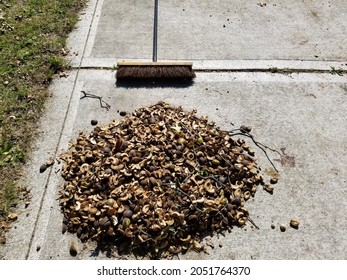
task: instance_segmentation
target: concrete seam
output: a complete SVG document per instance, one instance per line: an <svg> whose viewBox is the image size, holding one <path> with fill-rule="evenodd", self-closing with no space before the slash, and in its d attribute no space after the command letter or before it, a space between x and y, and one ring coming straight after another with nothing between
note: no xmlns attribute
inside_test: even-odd
<svg viewBox="0 0 347 280"><path fill-rule="evenodd" d="M331 73L335 70L333 69L308 69L290 68L286 67L286 68L271 67L269 68L245 68L223 69L200 69L202 68L196 69L192 69L196 72L206 73L221 72L226 72L224 73L233 72L247 72L252 73L263 72L276 74L280 74L303 73L310 73L314 74L321 73ZM101 67L93 66L83 66L79 67L71 67L72 70L108 70L116 71L117 69L116 67L100 66ZM339 73L343 74L347 74L347 70L343 69L337 69Z"/></svg>
<svg viewBox="0 0 347 280"><path fill-rule="evenodd" d="M70 109L72 97L76 86L79 75L79 74L83 60L91 29L91 28L93 24L95 15L99 2L99 0L97 0L95 5L91 22L88 31L88 35L87 35L83 50L82 57L81 62L80 60L79 66L74 69L75 70L77 69L76 77L75 77L68 104L67 109L65 114L62 128L60 132L58 141L55 150L54 154L56 155L58 151L63 133L63 132L65 128L67 116ZM50 169L46 180L45 189L41 200L40 205L35 223L34 228L25 257L25 259L29 259L30 250L32 246L34 238L36 234L39 217L41 215L42 207L43 206L47 190L48 184L50 180L53 170L54 169Z"/></svg>

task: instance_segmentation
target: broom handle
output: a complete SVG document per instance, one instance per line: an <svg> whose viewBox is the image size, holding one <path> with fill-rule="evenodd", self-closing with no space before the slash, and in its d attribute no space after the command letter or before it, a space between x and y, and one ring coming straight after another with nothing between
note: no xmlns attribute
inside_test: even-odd
<svg viewBox="0 0 347 280"><path fill-rule="evenodd" d="M154 11L154 22L153 39L153 59L152 57L153 62L157 62L157 45L158 21L158 0L155 0Z"/></svg>

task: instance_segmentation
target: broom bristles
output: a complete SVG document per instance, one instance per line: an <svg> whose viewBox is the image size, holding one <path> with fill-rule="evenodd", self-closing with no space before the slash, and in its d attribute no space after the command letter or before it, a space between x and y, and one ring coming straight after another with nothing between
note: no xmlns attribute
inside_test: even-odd
<svg viewBox="0 0 347 280"><path fill-rule="evenodd" d="M117 80L133 80L131 79L140 80L163 79L172 80L181 79L190 80L195 77L195 73L192 68L192 64L190 63L173 64L155 63L142 63L144 64L136 63L119 63L116 75Z"/></svg>

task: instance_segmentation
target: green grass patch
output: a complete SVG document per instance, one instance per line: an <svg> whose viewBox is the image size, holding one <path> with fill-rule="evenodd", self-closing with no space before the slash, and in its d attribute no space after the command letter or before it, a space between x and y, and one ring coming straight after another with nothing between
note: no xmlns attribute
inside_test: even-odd
<svg viewBox="0 0 347 280"><path fill-rule="evenodd" d="M42 112L45 101L48 96L48 86L55 74L66 69L68 65L64 60L62 55L65 51L67 35L73 28L78 19L78 13L85 5L86 0L0 0L0 128L0 222L5 220L11 208L16 205L19 196L16 184L21 172L22 167L30 151L30 145L35 135L35 128Z"/></svg>
<svg viewBox="0 0 347 280"><path fill-rule="evenodd" d="M0 214L5 215L9 213L10 209L16 206L19 198L18 195L14 182L8 182L8 183L2 190L0 198Z"/></svg>

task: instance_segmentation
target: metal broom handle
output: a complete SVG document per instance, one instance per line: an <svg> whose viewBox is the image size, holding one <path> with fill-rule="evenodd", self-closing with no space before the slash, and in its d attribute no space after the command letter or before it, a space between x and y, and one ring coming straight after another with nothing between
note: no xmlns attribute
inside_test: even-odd
<svg viewBox="0 0 347 280"><path fill-rule="evenodd" d="M155 0L154 11L154 22L153 39L153 62L157 62L157 42L158 24L158 0Z"/></svg>

